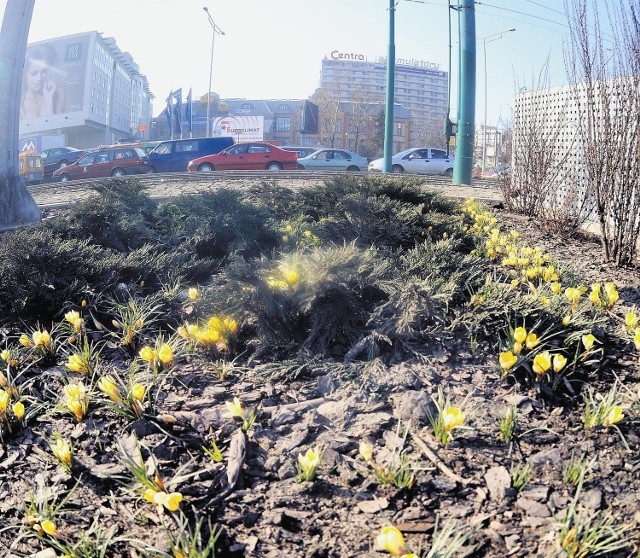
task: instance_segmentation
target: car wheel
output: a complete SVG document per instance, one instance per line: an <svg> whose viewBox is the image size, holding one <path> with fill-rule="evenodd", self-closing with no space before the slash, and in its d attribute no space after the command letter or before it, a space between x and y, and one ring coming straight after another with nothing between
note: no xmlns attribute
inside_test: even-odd
<svg viewBox="0 0 640 558"><path fill-rule="evenodd" d="M282 166L278 163L276 162L272 162L267 165L266 170L271 171L275 171L282 170Z"/></svg>
<svg viewBox="0 0 640 558"><path fill-rule="evenodd" d="M125 173L124 169L120 168L116 168L111 172L111 176L116 177L120 177L125 176L126 173Z"/></svg>
<svg viewBox="0 0 640 558"><path fill-rule="evenodd" d="M58 170L59 168L63 168L67 166L68 166L68 162L63 160L63 161L60 162L58 166Z"/></svg>
<svg viewBox="0 0 640 558"><path fill-rule="evenodd" d="M214 166L208 163L203 163L205 164L201 164L198 168L198 171L203 172L213 172L214 170Z"/></svg>
<svg viewBox="0 0 640 558"><path fill-rule="evenodd" d="M71 180L71 176L68 174L66 173L64 173L60 175L60 182L66 182Z"/></svg>
<svg viewBox="0 0 640 558"><path fill-rule="evenodd" d="M449 168L445 170L445 174L449 176L452 176L453 172L453 168Z"/></svg>
<svg viewBox="0 0 640 558"><path fill-rule="evenodd" d="M359 167L355 166L349 166L346 170L349 172L358 172L360 170Z"/></svg>
<svg viewBox="0 0 640 558"><path fill-rule="evenodd" d="M304 165L300 164L298 164L298 169L301 170L305 170L305 169Z"/></svg>
<svg viewBox="0 0 640 558"><path fill-rule="evenodd" d="M404 169L401 165L397 165L397 164L392 166L392 172L398 174L404 173Z"/></svg>
<svg viewBox="0 0 640 558"><path fill-rule="evenodd" d="M151 174L156 172L155 168L153 167L149 167L146 174Z"/></svg>

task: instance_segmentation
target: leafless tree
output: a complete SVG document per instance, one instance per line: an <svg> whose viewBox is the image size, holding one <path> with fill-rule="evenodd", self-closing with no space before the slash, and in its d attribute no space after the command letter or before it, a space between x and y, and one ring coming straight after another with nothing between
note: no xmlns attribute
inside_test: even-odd
<svg viewBox="0 0 640 558"><path fill-rule="evenodd" d="M336 142L340 126L341 118L340 108L341 88L341 82L338 82L335 87L330 90L325 88L321 88L317 89L311 100L319 106L319 118L320 124L319 135L320 143L328 147L337 147Z"/></svg>
<svg viewBox="0 0 640 558"><path fill-rule="evenodd" d="M606 0L599 5L593 0L564 0L570 31L570 43L565 49L565 61L578 113L580 148L584 182L594 201L596 214L599 225L604 259L620 266L634 263L640 232L640 126L640 0L627 0L613 3ZM612 35L602 31L603 14L599 11L603 6Z"/></svg>
<svg viewBox="0 0 640 558"><path fill-rule="evenodd" d="M575 138L568 97L559 90L549 90L548 59L536 78L532 78L530 86L525 86L516 80L517 95L513 114L512 163L512 173L509 180L502 180L502 190L506 205L509 209L535 217L548 228L560 229L577 227L585 218L585 206L588 202L585 192L575 187L575 177L570 162ZM566 99L563 105L558 102L562 98Z"/></svg>
<svg viewBox="0 0 640 558"><path fill-rule="evenodd" d="M348 121L348 134L352 136L350 144L354 152L357 152L363 136L366 135L366 130L370 127L374 114L371 95L363 88L357 88L354 92L351 104L351 109Z"/></svg>
<svg viewBox="0 0 640 558"><path fill-rule="evenodd" d="M411 131L411 139L416 145L432 147L444 147L444 117L438 117L432 114L425 117L423 112L415 111L411 111L412 126Z"/></svg>

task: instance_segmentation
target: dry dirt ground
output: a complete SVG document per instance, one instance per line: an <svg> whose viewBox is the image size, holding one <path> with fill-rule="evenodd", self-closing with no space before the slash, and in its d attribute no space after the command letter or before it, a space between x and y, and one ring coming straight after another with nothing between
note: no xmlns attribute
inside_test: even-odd
<svg viewBox="0 0 640 558"><path fill-rule="evenodd" d="M635 524L632 534L640 532L640 431L637 417L628 417L616 428L585 430L582 419L583 401L580 394L551 401L532 390L500 379L496 353L481 345L471 350L468 340L445 334L429 348L425 362L399 361L389 366L374 366L356 375L347 363L310 362L304 369L291 370L288 378L270 379L268 367L229 369L223 379L212 364L196 360L182 365L158 408L178 418L174 425L143 419L132 424L98 412L76 426L63 416L50 418L59 432L74 442L75 464L71 475L43 458L50 427L36 422L0 446L0 556L18 557L47 548L37 539L19 539L28 490L69 490L81 474L83 481L66 504L59 523L62 536L73 541L96 520L117 539L105 556L144 556L143 547L163 548L172 557L162 525L173 521L113 479L126 472L113 458L119 443L133 432L156 459L161 475L184 495L183 511L191 516L194 510L222 528L216 557L340 557L388 555L374 543L381 527L392 524L401 529L412 548L429 549L436 521L451 519L476 530L473 556L561 556L555 532L576 491L562 479L563 464L583 452L596 461L578 500L589 515L610 510L618 523ZM498 211L499 222L507 228L517 228L527 244L539 246L575 270L582 283L615 281L622 298L614 311L620 316L633 305L640 306L640 276L637 268L621 270L601 263L598 239L585 236L559 238L543 234L534 222ZM401 442L397 433L410 424L406 453L420 469L410 490L380 485L358 452L360 440L369 439L380 459ZM445 448L436 444L426 415L438 386L448 386L454 402L469 395L473 409L468 426ZM640 379L639 355L629 343L618 342L591 385L602 394L608 390L616 374L633 393L638 390ZM224 404L236 395L248 406L263 405L256 424L245 436L225 413ZM296 483L296 456L314 445L325 450L315 482ZM498 415L513 405L518 409L519 427L511 444L498 440ZM527 463L531 466L532 478L521 493L509 486L512 467ZM200 450L216 438L226 460L215 464ZM233 469L227 465L233 453L243 462L234 486ZM614 556L637 556L637 543ZM61 556L46 550L38 556Z"/></svg>

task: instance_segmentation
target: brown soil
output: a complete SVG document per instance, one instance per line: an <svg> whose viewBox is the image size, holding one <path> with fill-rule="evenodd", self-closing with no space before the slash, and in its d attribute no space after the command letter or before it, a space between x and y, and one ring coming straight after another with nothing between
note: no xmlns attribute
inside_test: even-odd
<svg viewBox="0 0 640 558"><path fill-rule="evenodd" d="M387 556L374 542L381 527L392 524L400 528L411 547L428 549L436 520L454 519L477 529L474 556L559 556L555 531L576 490L562 481L562 466L573 456L584 452L596 462L579 498L587 513L611 511L619 523L633 524L637 535L640 518L640 443L637 410L615 428L586 430L581 419L584 406L581 394L550 400L534 390L500 380L494 354L481 346L471 353L467 340L443 335L424 362L410 361L372 368L355 378L343 362L314 364L286 379L268 380L268 369L257 364L250 370L231 370L222 381L210 363L195 361L180 365L158 408L178 419L173 425L146 418L133 424L106 411L95 411L78 426L61 414L36 422L4 441L0 453L0 554L9 557L29 555L48 546L33 538L25 539L24 508L27 491L47 486L55 491L68 490L81 475L83 479L58 520L61 536L73 542L95 522L123 539L113 545L106 556L142 556L144 552L132 550L131 540L169 552L162 523L171 524L170 513L160 511L114 480L126 471L116 460L119 442L133 434L155 455L163 478L184 494L183 512L209 518L224 529L215 556L310 557ZM509 214L498 215L506 228L517 228L529 245L538 245L574 270L583 283L615 281L622 299L614 311L621 317L633 305L640 306L640 276L637 269L621 270L601 263L598 239L583 235L563 239L542 233L535 223ZM397 427L412 424L407 440L410 457L422 468L411 490L379 485L357 450L361 439L368 438L381 458L398 443ZM431 395L446 384L457 401L470 393L474 411L469 427L444 449L433 438L426 415ZM629 343L619 342L612 346L604 367L590 381L597 392L606 393L616 374L634 394L640 381L638 354ZM71 476L44 457L53 430L72 440L76 451ZM237 424L225 416L225 402L238 395L246 406L263 405L257 424L245 435L238 434ZM325 449L315 482L297 483L296 456L314 445ZM517 437L510 444L498 441L497 417L513 404L518 407L520 423ZM531 464L532 480L520 494L505 483L505 471L525 462ZM236 485L228 484L229 454L233 438L247 443ZM214 464L200 448L216 438L226 460ZM61 367L46 371L52 384L64 373ZM617 556L633 556L638 551L637 547L620 552Z"/></svg>

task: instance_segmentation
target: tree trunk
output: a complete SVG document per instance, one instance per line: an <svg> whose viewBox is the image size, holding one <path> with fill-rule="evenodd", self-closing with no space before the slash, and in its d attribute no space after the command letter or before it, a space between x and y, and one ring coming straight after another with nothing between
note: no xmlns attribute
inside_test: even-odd
<svg viewBox="0 0 640 558"><path fill-rule="evenodd" d="M41 213L36 203L17 173L18 164L19 120L22 77L29 28L35 0L8 0L6 6L0 34L0 229L11 228L18 225L27 225L40 221Z"/></svg>

